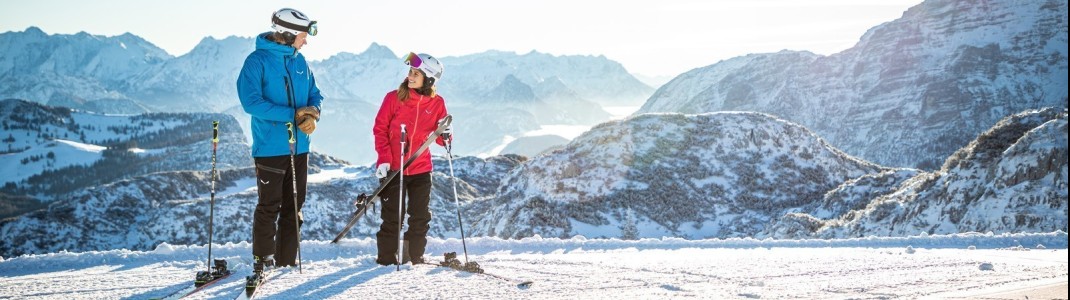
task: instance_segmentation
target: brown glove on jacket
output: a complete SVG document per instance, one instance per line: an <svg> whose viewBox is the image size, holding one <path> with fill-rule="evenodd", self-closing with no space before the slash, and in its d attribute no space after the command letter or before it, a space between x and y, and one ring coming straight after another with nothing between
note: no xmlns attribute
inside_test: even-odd
<svg viewBox="0 0 1070 300"><path fill-rule="evenodd" d="M305 119L301 121L300 122L298 126L299 129L307 135L310 135L315 131L316 127L316 119L311 117L305 117Z"/></svg>
<svg viewBox="0 0 1070 300"><path fill-rule="evenodd" d="M298 127L301 131L307 135L311 135L315 131L316 127L316 123L319 118L319 110L311 106L308 106L297 109L295 113L295 118L298 123Z"/></svg>

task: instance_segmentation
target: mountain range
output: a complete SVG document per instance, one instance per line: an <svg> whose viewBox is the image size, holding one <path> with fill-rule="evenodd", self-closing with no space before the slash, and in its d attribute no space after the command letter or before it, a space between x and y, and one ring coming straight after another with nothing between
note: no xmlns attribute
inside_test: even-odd
<svg viewBox="0 0 1070 300"><path fill-rule="evenodd" d="M22 32L0 33L0 83L0 99L13 98L101 113L130 114L149 112L222 112L234 115L248 133L248 115L240 109L234 83L246 56L254 49L252 38L232 37L221 39L206 37L187 54L174 57L149 42L131 34L110 37L80 33L72 35L47 34L34 26ZM556 56L534 52L522 55L509 52L490 51L459 57L441 57L447 70L437 89L454 113L458 128L468 133L468 139L459 139L455 149L461 154L472 155L488 152L499 145L506 136L518 136L541 125L572 124L594 125L610 118L600 105L638 105L654 90L629 74L621 65L602 56ZM386 92L397 88L404 78L406 68L395 53L387 47L373 43L362 54L340 53L321 61L309 62L325 99L323 126L340 129L322 131L319 147L324 151L351 161L370 161L373 157L370 134L352 135L354 127L370 130L371 121ZM487 121L498 124L494 126L475 125Z"/></svg>
<svg viewBox="0 0 1070 300"><path fill-rule="evenodd" d="M855 46L836 54L825 56L803 51L788 51L740 56L681 74L657 90L637 113L662 112L697 113L720 111L751 111L766 112L810 128L845 152L883 165L934 170L949 156L1007 115L1030 109L1067 106L1067 2L1022 0L998 1L927 0L903 13L901 18L874 27L866 32Z"/></svg>

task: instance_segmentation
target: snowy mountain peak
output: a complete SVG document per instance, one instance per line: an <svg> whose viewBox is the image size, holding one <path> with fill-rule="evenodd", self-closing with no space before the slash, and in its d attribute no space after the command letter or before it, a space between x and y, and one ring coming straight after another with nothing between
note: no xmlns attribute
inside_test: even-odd
<svg viewBox="0 0 1070 300"><path fill-rule="evenodd" d="M487 94L487 101L502 102L508 101L522 103L528 103L533 101L536 99L532 87L526 84L511 74L505 77L496 87Z"/></svg>
<svg viewBox="0 0 1070 300"><path fill-rule="evenodd" d="M209 36L202 38L194 48L189 53L210 54L216 54L209 52L220 51L219 48L240 48L246 52L251 52L254 48L252 39L250 38L234 36L233 35L222 39L218 39L214 37Z"/></svg>
<svg viewBox="0 0 1070 300"><path fill-rule="evenodd" d="M398 57L392 50L387 47L374 42L359 55L374 59L398 59Z"/></svg>
<svg viewBox="0 0 1070 300"><path fill-rule="evenodd" d="M38 27L34 26L31 26L26 29L22 32L27 35L25 36L32 37L37 37L42 38L47 37L48 34Z"/></svg>

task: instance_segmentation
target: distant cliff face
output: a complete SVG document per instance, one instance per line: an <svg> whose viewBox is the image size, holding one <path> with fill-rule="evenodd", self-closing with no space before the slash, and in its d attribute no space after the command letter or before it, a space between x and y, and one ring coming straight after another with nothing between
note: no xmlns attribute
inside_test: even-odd
<svg viewBox="0 0 1070 300"><path fill-rule="evenodd" d="M733 110L766 112L806 126L846 152L886 166L911 167L934 170L950 155L1005 116L1029 109L1067 106L1067 1L1002 1L928 0L906 11L900 19L877 26L868 31L854 47L830 56L788 51L766 54L753 54L724 61L680 75L659 89L638 112L671 112L694 113Z"/></svg>

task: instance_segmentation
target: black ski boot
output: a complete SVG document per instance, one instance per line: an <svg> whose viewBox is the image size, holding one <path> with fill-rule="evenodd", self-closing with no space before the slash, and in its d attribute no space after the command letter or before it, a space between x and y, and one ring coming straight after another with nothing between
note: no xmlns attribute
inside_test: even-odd
<svg viewBox="0 0 1070 300"><path fill-rule="evenodd" d="M258 287L260 283L263 279L264 273L268 270L272 269L274 265L273 255L269 255L263 258L254 256L253 273L252 275L246 278L246 287L247 293L250 293Z"/></svg>

